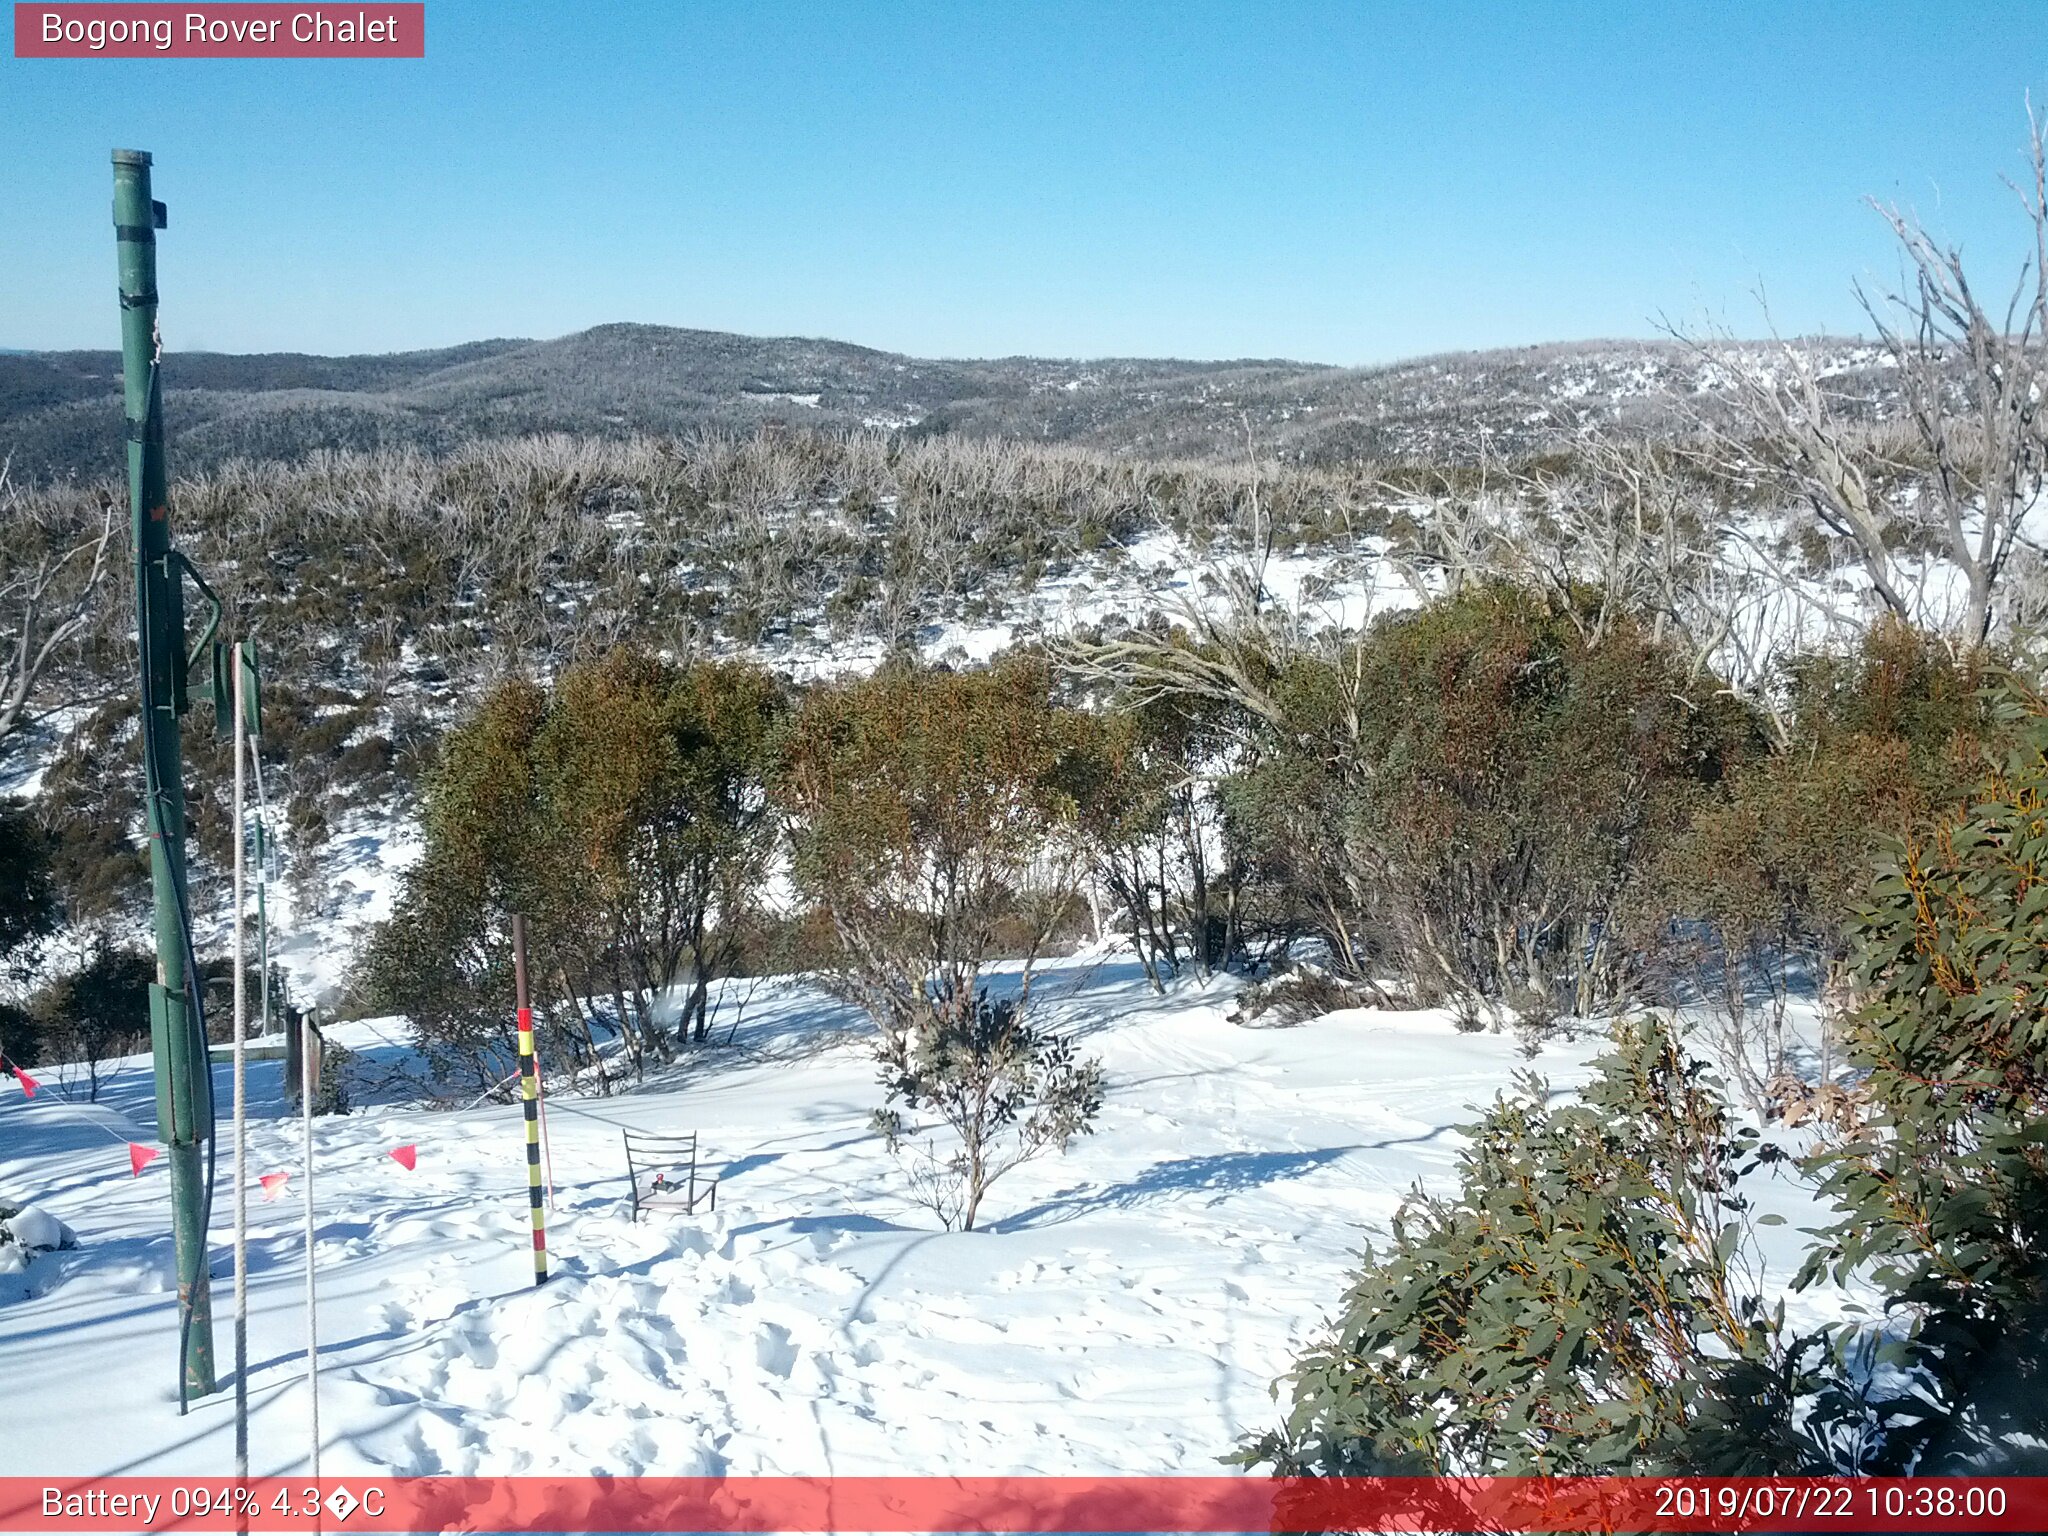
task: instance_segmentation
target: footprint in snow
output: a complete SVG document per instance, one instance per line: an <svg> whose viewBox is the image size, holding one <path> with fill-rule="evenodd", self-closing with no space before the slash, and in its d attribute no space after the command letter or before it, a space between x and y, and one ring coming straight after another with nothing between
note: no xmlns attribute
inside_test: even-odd
<svg viewBox="0 0 2048 1536"><path fill-rule="evenodd" d="M756 1334L755 1349L757 1364L765 1371L777 1376L788 1378L795 1367L799 1354L789 1330L776 1323L763 1323Z"/></svg>

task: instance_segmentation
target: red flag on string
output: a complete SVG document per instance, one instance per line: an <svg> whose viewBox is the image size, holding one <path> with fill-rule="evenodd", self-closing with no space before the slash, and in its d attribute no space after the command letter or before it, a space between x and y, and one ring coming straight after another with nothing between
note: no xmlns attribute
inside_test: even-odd
<svg viewBox="0 0 2048 1536"><path fill-rule="evenodd" d="M263 1190L263 1198L266 1202L272 1200L281 1194L290 1176L289 1172L274 1172L259 1176L259 1182Z"/></svg>
<svg viewBox="0 0 2048 1536"><path fill-rule="evenodd" d="M145 1144L130 1142L128 1148L130 1156L132 1176L139 1176L145 1167L159 1155L159 1148Z"/></svg>
<svg viewBox="0 0 2048 1536"><path fill-rule="evenodd" d="M11 1069L26 1097L33 1098L39 1084L32 1077L19 1067Z"/></svg>
<svg viewBox="0 0 2048 1536"><path fill-rule="evenodd" d="M416 1164L416 1144L407 1144L390 1149L389 1155L409 1171L414 1169Z"/></svg>

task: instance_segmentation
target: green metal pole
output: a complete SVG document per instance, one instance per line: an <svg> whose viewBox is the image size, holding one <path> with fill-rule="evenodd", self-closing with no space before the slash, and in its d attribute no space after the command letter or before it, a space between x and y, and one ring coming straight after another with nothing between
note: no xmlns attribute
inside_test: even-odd
<svg viewBox="0 0 2048 1536"><path fill-rule="evenodd" d="M150 997L160 1136L169 1150L182 1348L181 1400L215 1391L202 1143L212 1134L210 1059L197 1011L192 1006L184 842L186 830L179 717L186 699L182 582L170 539L158 361L155 230L164 224L162 206L151 197L151 156L145 151L117 150L113 152L114 212L119 260L127 461L138 617L145 789L159 979Z"/></svg>

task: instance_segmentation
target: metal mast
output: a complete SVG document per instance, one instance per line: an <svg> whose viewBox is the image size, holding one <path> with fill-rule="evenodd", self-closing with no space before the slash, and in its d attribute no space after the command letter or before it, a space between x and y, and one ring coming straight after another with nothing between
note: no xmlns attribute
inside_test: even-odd
<svg viewBox="0 0 2048 1536"><path fill-rule="evenodd" d="M165 208L151 197L151 156L144 151L113 151L114 210L119 266L127 456L141 677L141 729L158 972L151 994L151 1021L160 1137L169 1148L180 1318L180 1401L216 1390L206 1231L211 1179L202 1162L202 1147L213 1135L212 1079L201 1004L195 982L185 858L185 814L180 717L187 706L183 575L190 569L171 546L158 364L155 231L165 226Z"/></svg>

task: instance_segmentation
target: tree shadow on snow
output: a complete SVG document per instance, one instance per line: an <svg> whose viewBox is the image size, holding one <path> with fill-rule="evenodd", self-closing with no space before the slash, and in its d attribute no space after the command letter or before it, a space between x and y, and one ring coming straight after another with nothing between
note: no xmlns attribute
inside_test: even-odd
<svg viewBox="0 0 2048 1536"><path fill-rule="evenodd" d="M855 1213L831 1213L767 1219L734 1228L731 1235L737 1237L765 1231L780 1230L794 1237L823 1232L834 1235L900 1233L920 1230L868 1215Z"/></svg>
<svg viewBox="0 0 2048 1536"><path fill-rule="evenodd" d="M1220 1196L1259 1188L1283 1180L1302 1177L1351 1153L1372 1149L1364 1144L1299 1151L1242 1151L1172 1159L1155 1163L1130 1180L1117 1185L1069 1190L1026 1210L987 1224L987 1231L1002 1232L1053 1225L1098 1212L1133 1208L1155 1200L1205 1194Z"/></svg>

